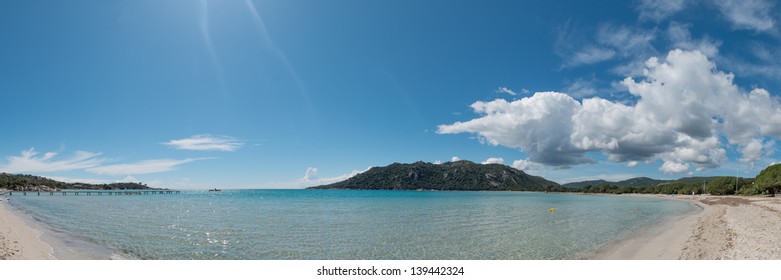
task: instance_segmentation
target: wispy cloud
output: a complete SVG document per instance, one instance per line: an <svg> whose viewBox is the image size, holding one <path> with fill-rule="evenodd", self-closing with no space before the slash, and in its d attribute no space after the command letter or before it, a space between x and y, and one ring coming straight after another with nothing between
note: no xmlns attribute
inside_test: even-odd
<svg viewBox="0 0 781 280"><path fill-rule="evenodd" d="M517 93L506 87L499 87L496 91L496 93L505 93L513 96L517 95Z"/></svg>
<svg viewBox="0 0 781 280"><path fill-rule="evenodd" d="M98 184L107 184L115 182L117 182L113 180L99 179L79 178L75 178L58 176L42 176L53 180L54 180L67 183L77 183ZM137 182L139 181L134 181Z"/></svg>
<svg viewBox="0 0 781 280"><path fill-rule="evenodd" d="M581 78L579 78L567 86L563 91L571 96L575 98L583 98L593 96L598 92L595 88L594 81L590 80L586 80Z"/></svg>
<svg viewBox="0 0 781 280"><path fill-rule="evenodd" d="M58 176L42 176L50 179L62 182L71 183L76 183L99 184L122 183L137 183L142 181L132 176L126 176L125 178L118 180L101 179L87 178L77 178Z"/></svg>
<svg viewBox="0 0 781 280"><path fill-rule="evenodd" d="M720 1L714 1L714 3L727 20L732 24L734 29L744 29L758 31L758 32L772 30L775 23L770 13L772 10L773 2L764 0L722 0Z"/></svg>
<svg viewBox="0 0 781 280"><path fill-rule="evenodd" d="M176 166L187 163L208 158L199 158L178 160L170 159L157 159L140 161L136 163L126 164L103 165L107 160L100 157L101 153L95 153L83 151L76 151L70 158L58 160L58 153L54 152L48 152L41 155L32 148L31 149L22 151L20 156L7 156L8 164L0 164L0 171L10 173L37 173L56 172L78 170L84 170L91 173L102 175L128 175L154 173L169 171L174 170ZM126 177L122 180L88 179L51 176L46 177L65 182L72 182L93 183L98 184L116 182L133 181L137 182L138 180L131 176Z"/></svg>
<svg viewBox="0 0 781 280"><path fill-rule="evenodd" d="M626 57L640 55L645 58L647 54L655 52L651 43L656 37L654 30L644 30L636 27L617 25L606 24L601 26L597 32L597 40L601 45L611 47L617 51L621 56Z"/></svg>
<svg viewBox="0 0 781 280"><path fill-rule="evenodd" d="M591 30L580 30L568 23L560 29L555 48L556 53L564 59L561 69L570 68L614 60L627 60L631 61L644 60L656 52L651 42L656 38L656 30L645 30L637 27L608 24L602 24L596 31L595 36L584 37L583 34L591 33Z"/></svg>
<svg viewBox="0 0 781 280"><path fill-rule="evenodd" d="M752 42L745 45L753 57L746 57L730 55L728 56L722 56L720 61L736 73L745 75L758 76L767 79L775 80L781 77L781 50L771 43L761 42Z"/></svg>
<svg viewBox="0 0 781 280"><path fill-rule="evenodd" d="M686 5L686 0L640 0L637 9L640 15L640 19L649 19L653 20L660 21L667 18L684 9Z"/></svg>
<svg viewBox="0 0 781 280"><path fill-rule="evenodd" d="M688 50L698 50L710 58L714 58L718 53L718 48L722 43L719 41L710 39L707 35L699 40L694 40L691 36L689 29L690 25L686 24L682 24L675 22L671 22L668 27L667 32L667 36L673 47Z"/></svg>
<svg viewBox="0 0 781 280"><path fill-rule="evenodd" d="M53 172L75 170L94 167L100 165L105 159L98 157L102 154L83 151L76 151L70 158L59 160L54 159L58 156L58 152L48 152L41 155L32 148L21 152L20 156L10 156L6 158L9 163L0 165L0 171L9 173L32 172Z"/></svg>
<svg viewBox="0 0 781 280"><path fill-rule="evenodd" d="M206 158L195 158L193 159L184 159L180 160L168 159L162 159L146 160L135 163L127 164L108 165L90 168L86 169L86 171L96 174L118 176L155 173L164 172L174 170L177 166L194 161L208 159Z"/></svg>
<svg viewBox="0 0 781 280"><path fill-rule="evenodd" d="M611 59L616 55L616 51L603 47L589 46L578 51L572 54L565 66L570 67L592 64L604 61Z"/></svg>
<svg viewBox="0 0 781 280"><path fill-rule="evenodd" d="M187 150L210 151L226 151L230 152L235 151L242 147L245 143L235 138L226 136L218 136L205 134L203 135L196 135L189 138L171 140L163 144L171 146L177 149Z"/></svg>

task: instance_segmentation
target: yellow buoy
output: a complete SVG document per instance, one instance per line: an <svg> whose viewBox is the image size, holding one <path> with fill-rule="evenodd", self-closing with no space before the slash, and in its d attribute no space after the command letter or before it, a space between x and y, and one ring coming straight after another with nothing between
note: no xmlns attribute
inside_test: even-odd
<svg viewBox="0 0 781 280"><path fill-rule="evenodd" d="M554 214L555 210L555 208L551 208L550 210L551 214Z"/></svg>

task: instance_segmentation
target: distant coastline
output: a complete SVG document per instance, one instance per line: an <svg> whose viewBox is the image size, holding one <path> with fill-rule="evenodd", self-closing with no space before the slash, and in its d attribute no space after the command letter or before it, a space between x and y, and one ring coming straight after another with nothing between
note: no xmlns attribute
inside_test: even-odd
<svg viewBox="0 0 781 280"><path fill-rule="evenodd" d="M140 182L118 182L103 184L94 184L77 182L75 183L67 183L39 176L23 174L12 174L4 172L0 174L0 189L4 189L7 191L29 191L52 192L64 190L163 190L161 189L148 187L147 185Z"/></svg>
<svg viewBox="0 0 781 280"><path fill-rule="evenodd" d="M419 161L411 164L397 163L381 167L375 167L340 182L310 187L306 189L399 190L500 191L535 191L560 193L623 194L682 194L743 195L775 194L781 187L781 164L769 166L754 178L742 178L727 176L695 177L686 177L674 180L663 180L641 177L615 182L596 180L559 184L539 176L533 176L512 167L501 164L480 164L464 160L438 164Z"/></svg>

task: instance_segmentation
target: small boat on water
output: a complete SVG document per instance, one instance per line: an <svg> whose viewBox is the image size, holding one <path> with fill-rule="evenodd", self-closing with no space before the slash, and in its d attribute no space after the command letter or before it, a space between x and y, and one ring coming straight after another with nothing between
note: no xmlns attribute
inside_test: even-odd
<svg viewBox="0 0 781 280"><path fill-rule="evenodd" d="M214 189L210 189L207 191L214 192L218 192L223 190L215 188Z"/></svg>

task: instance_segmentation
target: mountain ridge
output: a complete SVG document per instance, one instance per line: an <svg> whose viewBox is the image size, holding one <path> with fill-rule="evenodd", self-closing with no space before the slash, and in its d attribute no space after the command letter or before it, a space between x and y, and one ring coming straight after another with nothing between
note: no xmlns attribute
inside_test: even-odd
<svg viewBox="0 0 781 280"><path fill-rule="evenodd" d="M711 181L725 176L705 176L703 177L684 177L677 179L655 179L647 177L635 177L620 181L592 180L573 182L561 184L562 187L571 188L576 188L578 189L583 188L589 185L593 186L610 185L621 187L639 187L658 186L664 184L679 182L684 183L707 183Z"/></svg>
<svg viewBox="0 0 781 280"><path fill-rule="evenodd" d="M408 164L402 163L395 163L382 167L375 167L341 182L311 187L307 189L362 189L385 190L450 190L473 191L503 191L512 190L519 191L523 190L527 191L531 190L544 191L559 187L559 184L539 176L533 176L509 166L501 164L479 164L465 160L437 164L420 161Z"/></svg>

